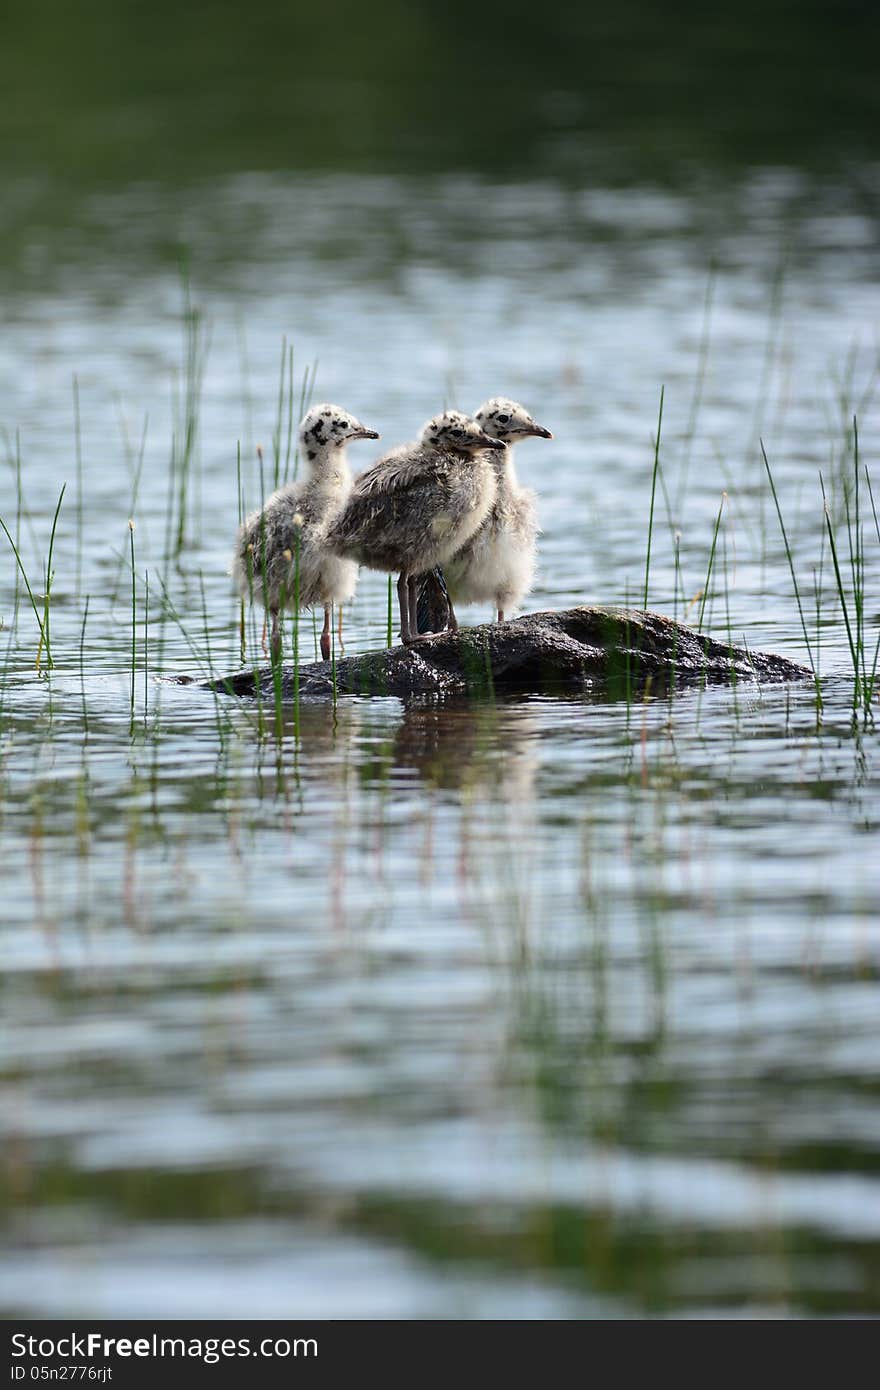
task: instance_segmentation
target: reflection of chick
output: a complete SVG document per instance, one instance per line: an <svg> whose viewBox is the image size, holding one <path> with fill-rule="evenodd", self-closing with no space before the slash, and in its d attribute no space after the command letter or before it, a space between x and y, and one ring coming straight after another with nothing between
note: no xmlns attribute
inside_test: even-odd
<svg viewBox="0 0 880 1390"><path fill-rule="evenodd" d="M496 496L496 478L486 450L502 451L505 446L460 412L448 411L427 421L417 442L395 448L357 478L346 503L327 530L327 545L338 555L381 571L397 572L402 640L407 644L417 639L416 588L418 575L446 562L482 524Z"/></svg>
<svg viewBox="0 0 880 1390"><path fill-rule="evenodd" d="M526 705L513 703L499 706L475 706L465 702L446 705L407 707L396 733L392 757L395 769L415 770L426 785L447 790L481 790L513 804L522 812L533 801L536 764L530 742L535 730L535 717Z"/></svg>
<svg viewBox="0 0 880 1390"><path fill-rule="evenodd" d="M279 616L283 608L324 606L324 626L321 636L322 658L329 659L332 603L344 603L353 596L357 578L357 565L330 552L323 540L327 527L344 503L353 485L345 454L349 441L380 438L378 434L335 405L321 404L309 411L300 424L299 442L307 473L303 480L280 488L268 498L263 507L250 514L238 531L232 571L243 598L255 592L272 618L272 652L279 653L281 644Z"/></svg>

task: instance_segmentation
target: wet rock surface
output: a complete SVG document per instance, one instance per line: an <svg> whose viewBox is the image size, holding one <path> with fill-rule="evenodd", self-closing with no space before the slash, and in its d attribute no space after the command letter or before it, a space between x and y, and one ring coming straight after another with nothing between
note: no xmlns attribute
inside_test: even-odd
<svg viewBox="0 0 880 1390"><path fill-rule="evenodd" d="M336 660L336 689L339 694L400 697L445 696L507 691L553 693L606 689L612 695L644 689L649 681L653 691L687 683L782 682L810 679L809 670L785 658L718 642L660 614L636 610L578 606L570 610L529 614L501 624L490 624L429 636L409 648L401 646L344 657ZM273 673L268 666L208 682L204 687L240 697L273 697ZM333 695L332 663L323 661L299 666L299 697L327 697ZM294 668L284 665L280 675L282 697L292 699L295 692Z"/></svg>

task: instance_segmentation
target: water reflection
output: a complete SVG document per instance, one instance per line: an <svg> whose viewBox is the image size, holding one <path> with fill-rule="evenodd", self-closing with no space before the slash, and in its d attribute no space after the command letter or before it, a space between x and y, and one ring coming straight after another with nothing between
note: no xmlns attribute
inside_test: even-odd
<svg viewBox="0 0 880 1390"><path fill-rule="evenodd" d="M349 1275L321 1290L337 1311L462 1311L463 1290L476 1279L478 1307L568 1312L723 1308L745 1297L754 1307L853 1309L873 1277L873 1137L860 1077L872 1071L874 978L856 963L874 957L873 932L854 961L848 933L869 880L855 868L851 895L814 902L809 878L771 925L778 837L739 888L726 804L767 836L774 806L785 805L788 825L827 816L813 850L827 857L833 804L812 795L831 770L805 694L741 697L735 725L728 692L714 691L640 706L544 701L413 707L355 699L301 706L296 748L288 724L277 764L272 736L257 741L246 711L234 712L221 776L204 757L215 745L212 707L194 724L182 693L169 703L155 758L162 837L152 837L146 810L120 828L130 853L131 907L99 921L93 896L86 970L70 972L76 958L53 874L54 931L17 963L7 1131L17 1167L0 1289L7 1309L82 1309L81 1261L95 1269L87 1307L108 1312L163 1306L156 1283L177 1248L193 1293L177 1292L190 1311L218 1293L209 1271L216 1258L239 1262L254 1300L270 1274L291 1299L336 1261ZM93 725L92 798L111 801L113 729ZM87 855L93 895L115 869L114 839L96 818ZM7 846L36 833L30 801L8 802ZM76 1215L86 1203L102 1214L101 1246ZM382 1289L361 1287L353 1274L372 1258ZM861 1017L859 1044L836 1019ZM275 1232L270 1251L259 1232L268 1212ZM766 786L755 783L756 764L774 769ZM827 1139L828 1105L836 1114L834 1143ZM54 798L42 787L42 822ZM64 1055L55 1046L62 1010Z"/></svg>
<svg viewBox="0 0 880 1390"><path fill-rule="evenodd" d="M524 815L533 797L537 758L534 746L539 724L526 705L502 705L465 702L446 706L407 707L394 738L392 761L395 770L415 770L429 788L465 792L490 791L501 800L518 803Z"/></svg>

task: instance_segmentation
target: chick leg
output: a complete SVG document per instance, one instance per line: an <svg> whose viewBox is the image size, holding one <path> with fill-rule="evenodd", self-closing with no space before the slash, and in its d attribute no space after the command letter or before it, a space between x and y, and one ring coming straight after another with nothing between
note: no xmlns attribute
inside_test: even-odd
<svg viewBox="0 0 880 1390"><path fill-rule="evenodd" d="M497 611L497 622L502 623L505 621L504 610L500 608Z"/></svg>
<svg viewBox="0 0 880 1390"><path fill-rule="evenodd" d="M419 633L418 616L418 589L419 581L417 576L411 575L408 580L408 609L410 628L412 633Z"/></svg>
<svg viewBox="0 0 880 1390"><path fill-rule="evenodd" d="M323 661L329 660L331 655L331 636L332 604L324 604L324 625L321 633L320 642L320 647Z"/></svg>
<svg viewBox="0 0 880 1390"><path fill-rule="evenodd" d="M280 622L278 609L271 609L271 651L272 657L277 659L281 655L282 645L282 639Z"/></svg>
<svg viewBox="0 0 880 1390"><path fill-rule="evenodd" d="M397 586L401 620L400 631L403 644L409 646L431 635L430 633L419 633L417 617L418 597L418 576L408 576L401 574Z"/></svg>
<svg viewBox="0 0 880 1390"><path fill-rule="evenodd" d="M419 632L418 613L418 607L420 576L411 575L408 580L407 589L407 599L410 634L407 644L412 644L431 636L432 632Z"/></svg>
<svg viewBox="0 0 880 1390"><path fill-rule="evenodd" d="M401 571L397 583L397 589L400 617L400 629L401 639L404 645L409 645L412 639L412 633L409 610L409 591L407 575Z"/></svg>

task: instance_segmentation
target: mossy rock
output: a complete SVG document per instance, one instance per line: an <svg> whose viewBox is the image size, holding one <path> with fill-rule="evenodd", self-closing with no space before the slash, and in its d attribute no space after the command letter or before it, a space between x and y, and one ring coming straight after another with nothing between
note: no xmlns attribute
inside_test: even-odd
<svg viewBox="0 0 880 1390"><path fill-rule="evenodd" d="M409 647L399 646L336 659L336 689L339 694L410 697L513 692L551 693L599 690L623 696L650 686L654 692L689 683L784 682L811 679L810 671L789 659L718 642L660 614L637 610L583 606L561 611L530 614L499 624L490 624L432 635ZM244 671L208 684L208 688L241 697L273 698L274 687L271 667ZM331 662L301 664L298 689L301 697L332 697L333 681ZM281 671L281 692L286 701L294 696L294 669L286 664Z"/></svg>

